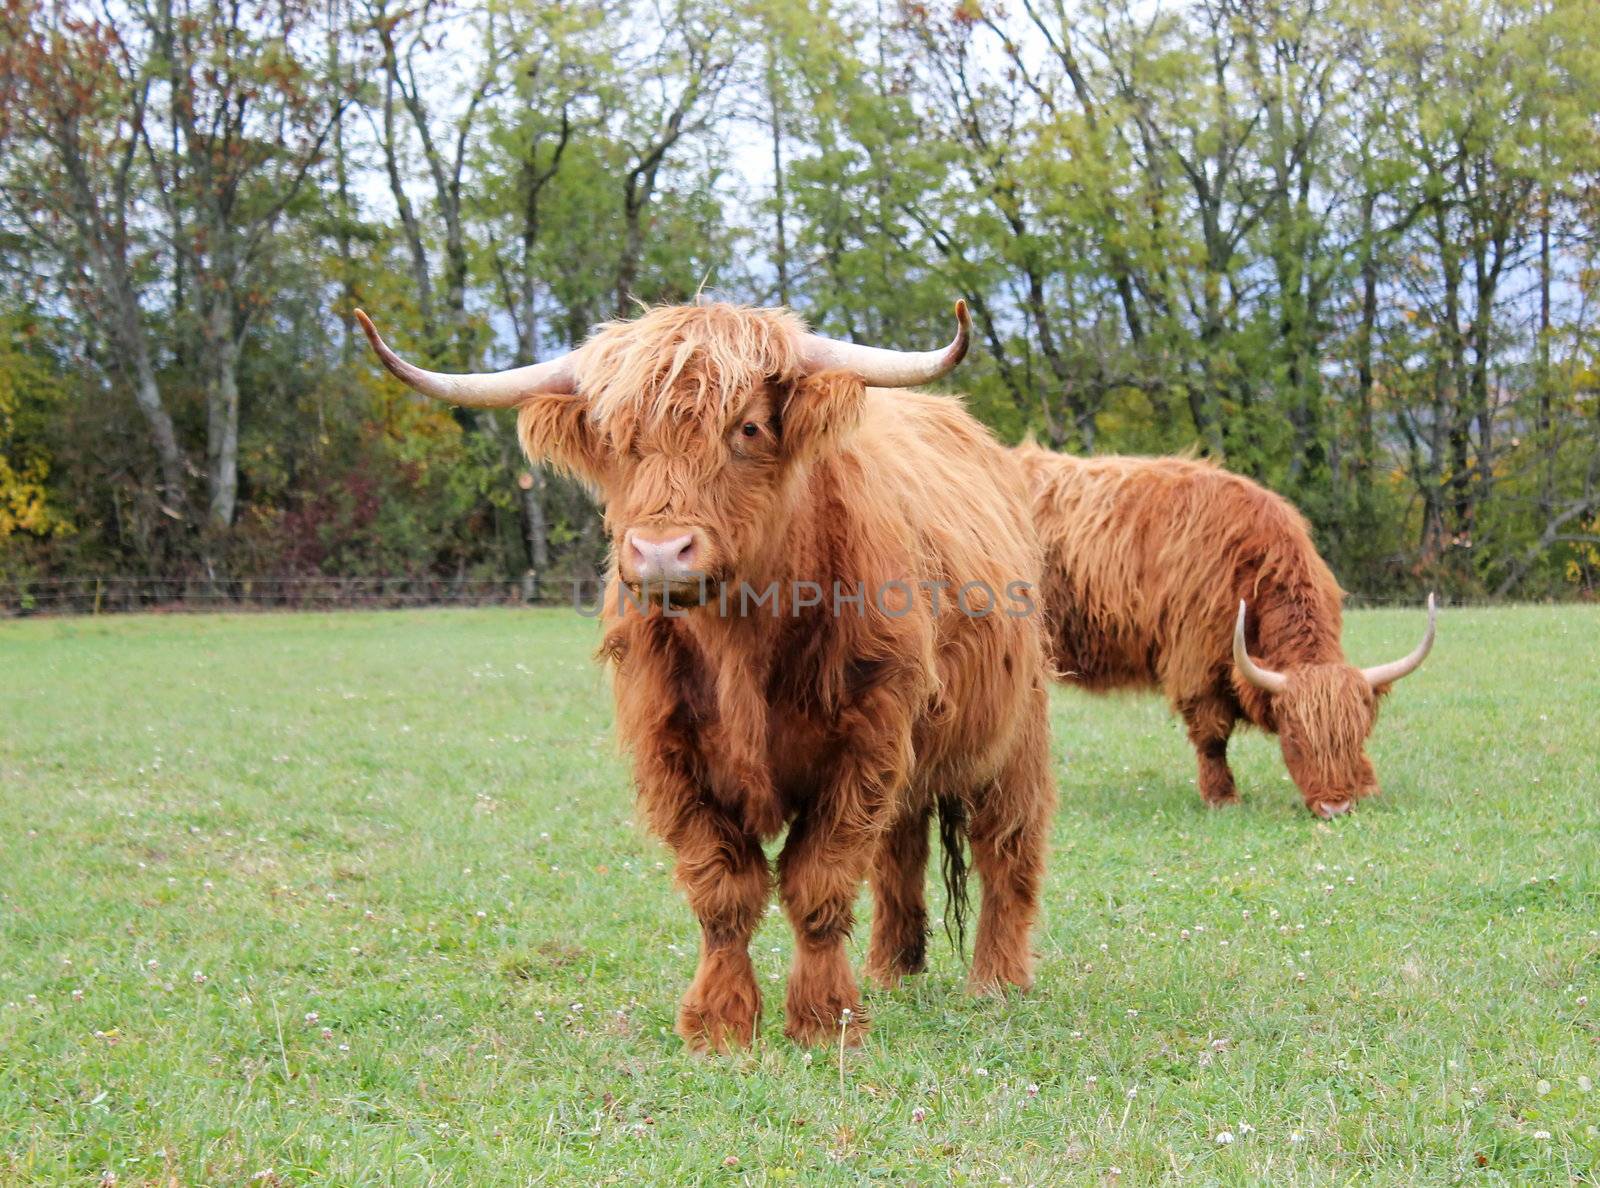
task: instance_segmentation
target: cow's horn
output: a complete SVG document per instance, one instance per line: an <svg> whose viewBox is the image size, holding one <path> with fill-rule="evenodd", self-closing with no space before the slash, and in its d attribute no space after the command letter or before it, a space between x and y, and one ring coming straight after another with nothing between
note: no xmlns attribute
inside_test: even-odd
<svg viewBox="0 0 1600 1188"><path fill-rule="evenodd" d="M539 393L570 393L576 390L570 352L545 362L495 373L463 374L452 375L422 369L402 359L385 343L364 311L356 309L354 315L384 366L399 380L417 392L458 405L483 408L513 407Z"/></svg>
<svg viewBox="0 0 1600 1188"><path fill-rule="evenodd" d="M1284 674L1258 666L1250 657L1247 651L1245 637L1246 613L1246 603L1241 599L1234 633L1233 652L1235 664L1251 685L1273 694L1281 694L1287 687L1288 681Z"/></svg>
<svg viewBox="0 0 1600 1188"><path fill-rule="evenodd" d="M808 372L838 368L856 372L870 386L894 388L912 387L939 379L961 362L967 352L970 336L970 317L965 300L957 300L954 312L958 323L956 336L948 346L938 350L922 352L905 352L836 341L817 334L807 334L803 351L804 364Z"/></svg>
<svg viewBox="0 0 1600 1188"><path fill-rule="evenodd" d="M1392 683L1407 676L1418 668L1428 655L1434 642L1436 631L1436 603L1434 594L1430 593L1427 600L1428 620L1424 635L1418 646L1406 657L1389 663L1363 669L1362 674L1372 688Z"/></svg>

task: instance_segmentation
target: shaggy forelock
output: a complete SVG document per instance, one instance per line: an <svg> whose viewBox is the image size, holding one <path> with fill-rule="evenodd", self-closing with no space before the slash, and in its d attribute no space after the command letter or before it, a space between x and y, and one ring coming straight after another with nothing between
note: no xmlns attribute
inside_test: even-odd
<svg viewBox="0 0 1600 1188"><path fill-rule="evenodd" d="M1297 723L1313 747L1307 758L1322 768L1324 777L1335 780L1341 773L1333 765L1360 753L1373 724L1375 702L1359 670L1343 664L1322 664L1291 670L1288 689L1277 698L1280 715Z"/></svg>
<svg viewBox="0 0 1600 1188"><path fill-rule="evenodd" d="M769 380L788 381L800 377L805 326L797 316L785 309L760 309L721 303L654 307L636 320L612 322L600 326L578 354L577 367L578 388L586 400L591 419L618 443L662 425L713 420L717 431L739 415L750 395Z"/></svg>

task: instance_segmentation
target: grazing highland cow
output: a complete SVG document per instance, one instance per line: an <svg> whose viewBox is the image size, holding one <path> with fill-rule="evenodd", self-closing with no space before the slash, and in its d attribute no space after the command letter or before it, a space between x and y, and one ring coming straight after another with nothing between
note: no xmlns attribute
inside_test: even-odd
<svg viewBox="0 0 1600 1188"><path fill-rule="evenodd" d="M1305 521L1289 503L1261 486L1207 463L1177 458L1069 457L1026 444L1016 450L1028 473L1046 565L1041 593L1053 662L1064 681L1097 691L1133 686L1160 686L1183 719L1199 759L1199 788L1207 803L1224 806L1238 797L1225 749L1237 719L1278 734L1285 763L1313 814L1334 817L1379 789L1365 748L1382 694L1421 664L1433 644L1436 612L1430 595L1427 631L1418 649L1400 661L1361 670L1347 664L1341 646L1341 589L1315 549Z"/></svg>
<svg viewBox="0 0 1600 1188"><path fill-rule="evenodd" d="M729 1049L753 1041L761 1002L748 947L770 899L773 877L761 844L788 830L776 866L777 889L797 940L786 1000L786 1034L802 1043L860 1039L866 1019L845 950L860 882L868 876L876 899L867 972L885 986L924 968L927 925L924 892L931 814L938 809L948 879L960 893L964 833L983 883L970 986L977 992L1027 985L1052 796L1046 736L1047 666L1039 621L1013 583L1034 583L1040 563L1021 468L953 398L893 390L938 379L963 357L969 328L962 304L958 338L945 350L911 354L835 342L810 334L791 312L709 304L651 309L634 322L606 324L573 353L551 362L493 375L444 377L405 364L358 315L383 363L412 389L463 405L517 407L524 449L586 480L602 497L613 549L601 652L612 664L619 729L632 756L638 795L649 823L675 852L677 878L702 926L699 967L680 1007L677 1030L692 1048Z"/></svg>

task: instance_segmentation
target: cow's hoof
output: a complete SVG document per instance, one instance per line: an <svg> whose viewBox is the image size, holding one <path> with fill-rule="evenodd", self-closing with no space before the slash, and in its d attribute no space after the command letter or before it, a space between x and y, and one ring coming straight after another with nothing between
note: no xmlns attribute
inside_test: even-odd
<svg viewBox="0 0 1600 1188"><path fill-rule="evenodd" d="M701 1053L727 1053L749 1048L754 1041L755 1020L710 1020L702 1015L691 1014L687 1009L680 1012L676 1031L690 1051Z"/></svg>
<svg viewBox="0 0 1600 1188"><path fill-rule="evenodd" d="M1221 795L1203 794L1204 803L1210 808L1221 809L1233 806L1239 803L1240 798L1237 792L1229 792Z"/></svg>
<svg viewBox="0 0 1600 1188"><path fill-rule="evenodd" d="M968 977L966 988L968 993L976 997L1002 998L1012 993L1024 993L1032 987L1032 974L1024 970L1013 970L1006 972L984 973L974 970Z"/></svg>
<svg viewBox="0 0 1600 1188"><path fill-rule="evenodd" d="M870 964L865 971L865 980L876 989L887 992L896 990L900 987L904 978L925 972L924 967L909 967L899 963L892 963L879 966Z"/></svg>
<svg viewBox="0 0 1600 1188"><path fill-rule="evenodd" d="M704 987L684 999L678 1015L676 1031L692 1052L728 1052L748 1048L753 1043L760 1016L760 997L754 986L737 983L714 986L716 994L707 994Z"/></svg>
<svg viewBox="0 0 1600 1188"><path fill-rule="evenodd" d="M1347 799L1335 801L1322 801L1310 806L1314 814L1324 819L1330 819L1347 813L1353 806L1353 801Z"/></svg>
<svg viewBox="0 0 1600 1188"><path fill-rule="evenodd" d="M859 1005L840 1012L832 1020L819 1017L820 1012L808 1011L790 1013L785 1029L785 1035L796 1044L809 1047L837 1047L842 1042L845 1047L859 1047L864 1040L867 1030L867 1022Z"/></svg>

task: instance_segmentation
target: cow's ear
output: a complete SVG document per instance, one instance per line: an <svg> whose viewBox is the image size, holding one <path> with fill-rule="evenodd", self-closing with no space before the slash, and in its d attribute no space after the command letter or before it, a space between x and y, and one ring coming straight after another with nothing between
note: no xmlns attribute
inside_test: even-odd
<svg viewBox="0 0 1600 1188"><path fill-rule="evenodd" d="M786 453L797 458L815 457L833 448L853 431L859 422L865 398L865 384L859 375L845 370L827 370L810 375L794 382L782 410L782 439Z"/></svg>
<svg viewBox="0 0 1600 1188"><path fill-rule="evenodd" d="M590 420L586 400L574 395L540 393L523 402L518 409L518 436L529 460L549 463L558 469L594 487L599 487L603 479L604 457L599 435Z"/></svg>

